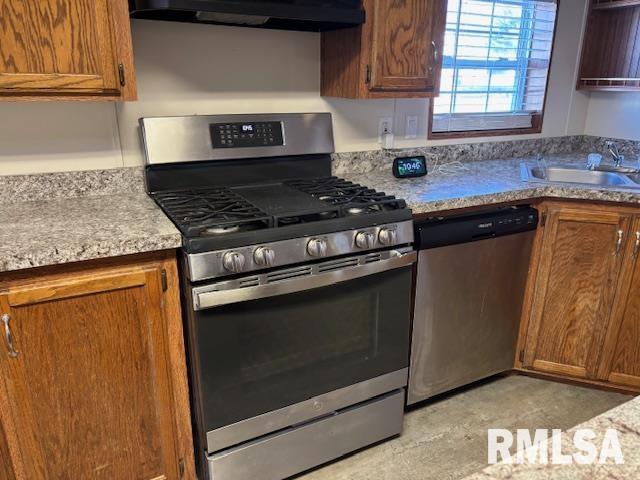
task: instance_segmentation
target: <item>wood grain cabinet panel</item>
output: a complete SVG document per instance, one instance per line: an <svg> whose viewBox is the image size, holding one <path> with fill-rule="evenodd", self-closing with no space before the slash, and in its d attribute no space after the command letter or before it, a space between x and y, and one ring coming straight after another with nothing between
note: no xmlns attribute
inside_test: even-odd
<svg viewBox="0 0 640 480"><path fill-rule="evenodd" d="M17 355L12 357L4 334L0 346L0 419L6 434L11 470L17 479L29 480L67 478L116 479L133 478L142 480L179 479L186 468L193 473L192 445L188 437L190 428L185 385L185 363L181 363L177 377L172 366L172 349L183 349L182 342L171 345L169 324L181 319L168 317L167 305L175 302L176 292L163 292L163 275L175 275L175 267L154 262L117 266L8 282L0 295L0 312L7 317ZM6 453L0 441L0 454ZM183 395L178 402L176 394Z"/></svg>
<svg viewBox="0 0 640 480"><path fill-rule="evenodd" d="M10 455L7 441L2 423L0 421L0 480L15 480L11 463Z"/></svg>
<svg viewBox="0 0 640 480"><path fill-rule="evenodd" d="M326 96L353 98L395 98L430 97L438 95L442 60L442 51L446 21L447 0L364 0L363 4L368 17L364 26L322 33L322 72L321 95Z"/></svg>
<svg viewBox="0 0 640 480"><path fill-rule="evenodd" d="M640 91L640 0L593 0L588 17L582 52L580 71L578 82L578 89L608 91Z"/></svg>
<svg viewBox="0 0 640 480"><path fill-rule="evenodd" d="M0 98L98 98L128 100L135 99L135 84L127 0L0 0Z"/></svg>
<svg viewBox="0 0 640 480"><path fill-rule="evenodd" d="M372 10L373 36L371 90L390 90L434 92L440 77L440 54L441 34L437 32L441 19L446 17L446 2L432 1L400 1L374 0Z"/></svg>
<svg viewBox="0 0 640 480"><path fill-rule="evenodd" d="M618 279L624 253L624 246L632 215L608 211L600 211L590 208L549 206L544 231L529 322L523 366L539 371L568 376L589 379L597 377L598 363L613 304Z"/></svg>
<svg viewBox="0 0 640 480"><path fill-rule="evenodd" d="M640 255L640 217L636 217L631 233L631 238L625 258L625 266L616 300L610 328L607 335L600 364L599 379L616 384L623 385L635 388L640 388L640 294L640 263L637 259Z"/></svg>

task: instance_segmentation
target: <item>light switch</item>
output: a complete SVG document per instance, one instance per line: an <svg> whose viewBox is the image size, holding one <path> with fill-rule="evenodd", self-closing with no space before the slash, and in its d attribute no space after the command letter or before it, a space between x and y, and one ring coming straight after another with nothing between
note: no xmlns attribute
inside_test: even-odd
<svg viewBox="0 0 640 480"><path fill-rule="evenodd" d="M418 134L418 129L419 117L416 115L407 115L406 118L405 130L405 134L404 139L416 139Z"/></svg>

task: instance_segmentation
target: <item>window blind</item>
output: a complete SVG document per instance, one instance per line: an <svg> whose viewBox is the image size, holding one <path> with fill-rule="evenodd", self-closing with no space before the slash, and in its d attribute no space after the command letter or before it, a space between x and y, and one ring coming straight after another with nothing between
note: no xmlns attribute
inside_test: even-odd
<svg viewBox="0 0 640 480"><path fill-rule="evenodd" d="M557 9L556 2L545 0L449 0L443 58L440 96L434 99L433 132L445 132L526 128L532 127L535 115L541 113L544 106Z"/></svg>

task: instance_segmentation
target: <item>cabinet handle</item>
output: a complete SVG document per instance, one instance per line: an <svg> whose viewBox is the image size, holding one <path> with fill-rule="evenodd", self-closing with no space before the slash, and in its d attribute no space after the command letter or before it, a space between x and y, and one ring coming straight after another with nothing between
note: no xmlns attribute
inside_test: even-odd
<svg viewBox="0 0 640 480"><path fill-rule="evenodd" d="M640 251L640 231L635 231L636 239L634 246L633 255L634 260L638 255L638 254Z"/></svg>
<svg viewBox="0 0 640 480"><path fill-rule="evenodd" d="M433 64L430 65L428 69L430 73L433 73L435 69L435 64L437 64L439 57L439 51L437 45L435 41L431 41L432 48L433 54Z"/></svg>
<svg viewBox="0 0 640 480"><path fill-rule="evenodd" d="M10 321L10 316L7 314L3 314L0 318L0 320L4 323L5 335L10 357L15 358L17 357L19 352L15 349L14 344L14 340L13 335L11 331L9 323Z"/></svg>
<svg viewBox="0 0 640 480"><path fill-rule="evenodd" d="M620 252L622 247L624 232L623 230L618 230L617 233L616 247L615 251L615 255L619 255Z"/></svg>
<svg viewBox="0 0 640 480"><path fill-rule="evenodd" d="M118 66L119 84L120 82L121 87L125 87L126 83L125 71L124 66L121 62Z"/></svg>

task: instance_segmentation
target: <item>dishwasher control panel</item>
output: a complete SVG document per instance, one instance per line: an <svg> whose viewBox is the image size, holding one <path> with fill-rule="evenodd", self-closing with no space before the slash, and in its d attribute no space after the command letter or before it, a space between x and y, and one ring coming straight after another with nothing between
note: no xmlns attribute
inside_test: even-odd
<svg viewBox="0 0 640 480"><path fill-rule="evenodd" d="M422 249L431 248L492 238L535 230L539 221L538 211L534 208L529 206L512 206L473 214L459 215L443 217L434 217L421 221L416 222L416 239L418 243L418 248Z"/></svg>

